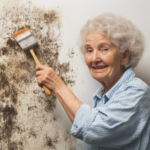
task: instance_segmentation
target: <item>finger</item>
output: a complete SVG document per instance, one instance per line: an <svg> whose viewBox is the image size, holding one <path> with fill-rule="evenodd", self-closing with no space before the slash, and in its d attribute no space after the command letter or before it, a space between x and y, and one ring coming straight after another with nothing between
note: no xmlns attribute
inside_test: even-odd
<svg viewBox="0 0 150 150"><path fill-rule="evenodd" d="M37 80L38 85L39 85L41 88L43 84L42 83L41 77L38 77Z"/></svg>
<svg viewBox="0 0 150 150"><path fill-rule="evenodd" d="M38 79L37 77L37 82L39 87L43 88L43 84L44 85L48 88L51 89L50 86L51 88L51 84L48 83L41 80L40 76Z"/></svg>
<svg viewBox="0 0 150 150"><path fill-rule="evenodd" d="M43 65L38 65L35 67L36 71L40 70L44 70L46 67Z"/></svg>
<svg viewBox="0 0 150 150"><path fill-rule="evenodd" d="M37 77L43 75L44 74L42 70L38 70L40 71L36 71L36 75Z"/></svg>

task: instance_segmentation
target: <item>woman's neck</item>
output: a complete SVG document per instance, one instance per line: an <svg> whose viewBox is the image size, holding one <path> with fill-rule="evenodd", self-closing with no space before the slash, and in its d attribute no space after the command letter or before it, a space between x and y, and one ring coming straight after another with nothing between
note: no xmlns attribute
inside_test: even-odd
<svg viewBox="0 0 150 150"><path fill-rule="evenodd" d="M108 79L108 78L103 81L100 81L100 82L103 86L104 87L104 91L103 95L107 93L118 81L122 76L124 74L125 70L126 69L122 68L117 72L116 73L113 77Z"/></svg>

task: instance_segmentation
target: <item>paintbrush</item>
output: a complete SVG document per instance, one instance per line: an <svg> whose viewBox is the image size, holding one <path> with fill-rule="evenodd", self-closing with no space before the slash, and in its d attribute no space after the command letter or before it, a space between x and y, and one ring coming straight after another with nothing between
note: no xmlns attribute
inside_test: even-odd
<svg viewBox="0 0 150 150"><path fill-rule="evenodd" d="M13 36L18 43L24 52L25 51L30 51L30 52L33 57L35 61L36 65L40 65L41 64L37 57L36 56L33 50L34 47L38 46L38 44L35 39L34 36L33 36L28 28L26 28L14 34ZM51 95L51 91L44 85L41 87L43 87L46 93L46 94L50 96Z"/></svg>

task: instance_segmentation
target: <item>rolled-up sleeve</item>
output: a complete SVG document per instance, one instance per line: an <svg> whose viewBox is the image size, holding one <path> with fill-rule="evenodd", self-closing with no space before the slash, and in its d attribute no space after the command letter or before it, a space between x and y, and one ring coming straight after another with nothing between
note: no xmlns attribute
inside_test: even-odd
<svg viewBox="0 0 150 150"><path fill-rule="evenodd" d="M71 131L72 135L76 137L76 138L83 139L84 134L86 134L88 129L89 129L90 126L94 121L98 113L98 110L94 109L91 109L91 107L89 105L83 104L77 112L77 113L75 117L74 123L73 123Z"/></svg>
<svg viewBox="0 0 150 150"><path fill-rule="evenodd" d="M132 91L129 87L123 89L114 95L105 105L96 107L97 108L91 108L89 105L83 104L76 114L74 122L71 129L71 134L75 137L82 140L87 143L92 145L96 145L104 147L118 148L130 143L134 140L139 137L147 123L150 115L150 100L149 93L147 93L147 91L134 87L132 87Z"/></svg>

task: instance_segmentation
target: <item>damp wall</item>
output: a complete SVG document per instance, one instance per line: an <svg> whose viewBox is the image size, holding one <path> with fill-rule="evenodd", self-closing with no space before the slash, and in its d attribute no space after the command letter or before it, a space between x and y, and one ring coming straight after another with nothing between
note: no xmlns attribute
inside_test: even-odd
<svg viewBox="0 0 150 150"><path fill-rule="evenodd" d="M35 49L35 52L41 63L54 68L57 73L81 101L92 106L92 95L99 85L91 76L84 62L84 58L79 49L77 43L78 36L81 28L86 22L90 18L94 17L99 14L105 12L113 12L121 15L133 21L142 31L146 39L146 47L145 52L139 64L135 69L138 77L145 81L150 86L150 68L148 68L150 61L149 57L150 55L150 35L150 23L149 16L150 12L149 8L150 4L149 0L111 0L81 0L72 1L68 0L58 0L52 1L42 0L1 0L0 7L0 96L0 150L75 150L76 144L76 140L70 134L71 123L55 95L49 97L45 95L44 90L37 86L35 71L35 64L31 55L27 52L23 52L12 37L14 33L26 27L30 28L30 29L40 46Z"/></svg>

